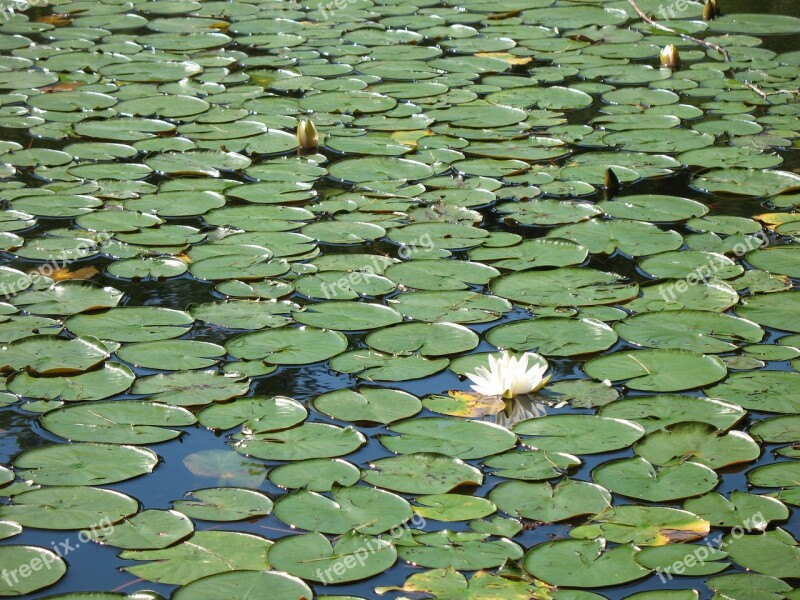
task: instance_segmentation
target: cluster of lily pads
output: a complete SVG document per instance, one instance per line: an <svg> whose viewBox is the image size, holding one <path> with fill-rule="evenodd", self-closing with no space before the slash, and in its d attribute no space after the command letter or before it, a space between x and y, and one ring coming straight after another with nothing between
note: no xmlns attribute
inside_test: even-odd
<svg viewBox="0 0 800 600"><path fill-rule="evenodd" d="M0 251L0 365L4 374L0 411L24 413L51 442L28 449L0 468L0 567L16 574L37 559L51 566L0 581L0 597L31 594L64 580L73 591L65 561L49 548L24 543L26 528L79 532L114 551L131 577L175 588L172 599L352 599L327 586L368 580L354 593L398 597L591 600L608 587L650 581L642 600L696 600L703 585L721 599L798 598L790 582L800 574L800 545L784 525L800 502L800 323L800 299L792 284L800 275L800 180L794 148L800 137L800 51L774 53L755 36L800 35L800 19L787 15L731 14L703 20L703 4L691 1L664 33L642 20L626 0L406 0L348 0L343 6L288 1L56 0L0 22ZM198 451L183 461L200 482L221 479L228 484L189 490L166 508L148 508L113 486L129 479L144 489L174 439L202 434L201 427L225 437L231 449ZM553 377L537 396L504 403L449 390L500 350L539 353ZM332 377L338 388L298 399L258 392L280 375L299 376ZM157 600L159 592L68 592L48 598ZM260 536L245 526L269 516L292 528L288 535ZM296 129L307 118L319 132L319 150L299 149ZM670 43L680 52L681 69L659 68L659 52ZM715 534L725 543L699 564L688 561ZM720 489L724 476L744 471L748 489ZM658 580L677 563L685 567L667 591ZM636 6L655 19L663 0L638 0ZM698 36L725 49L728 56L683 37ZM136 295L139 286L159 290L158 302Z"/></svg>

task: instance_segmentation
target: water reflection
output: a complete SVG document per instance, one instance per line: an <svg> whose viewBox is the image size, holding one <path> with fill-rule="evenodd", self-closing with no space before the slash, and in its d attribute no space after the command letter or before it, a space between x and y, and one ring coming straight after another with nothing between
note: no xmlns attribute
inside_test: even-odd
<svg viewBox="0 0 800 600"><path fill-rule="evenodd" d="M12 408L0 409L0 464L8 465L14 457L22 452L51 444L51 442L37 434L33 426L37 415L20 413Z"/></svg>
<svg viewBox="0 0 800 600"><path fill-rule="evenodd" d="M526 395L521 395L507 401L505 409L487 419L510 430L515 424L528 419L545 416L550 406L536 398L536 396Z"/></svg>

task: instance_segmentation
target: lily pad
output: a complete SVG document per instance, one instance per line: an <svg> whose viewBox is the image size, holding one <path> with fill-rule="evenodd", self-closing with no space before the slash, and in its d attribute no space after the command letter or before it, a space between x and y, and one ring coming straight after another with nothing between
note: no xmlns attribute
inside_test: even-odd
<svg viewBox="0 0 800 600"><path fill-rule="evenodd" d="M623 351L590 360L584 366L585 372L596 379L609 379L613 381L624 381L627 387L637 390L661 392L684 390L711 384L725 377L727 370L720 358L686 350L644 350L627 352Z"/></svg>
<svg viewBox="0 0 800 600"><path fill-rule="evenodd" d="M490 423L444 417L409 420L394 424L388 428L390 432L401 435L384 435L379 438L382 444L392 451L403 454L436 453L463 459L480 458L508 450L516 444L516 436L504 428Z"/></svg>
<svg viewBox="0 0 800 600"><path fill-rule="evenodd" d="M375 537L363 535L351 530L342 536L333 544L320 533L314 533L285 537L277 541L270 549L270 562L274 567L308 580L324 583L337 583L360 580L384 571L395 563L397 556L397 551L391 543ZM338 570L335 565L342 565ZM354 566L344 567L350 564Z"/></svg>
<svg viewBox="0 0 800 600"><path fill-rule="evenodd" d="M267 552L273 543L261 537L245 533L225 531L198 531L189 539L179 544L164 549L150 550L126 550L120 555L124 560L151 561L141 564L125 567L125 570L140 578L155 582L176 585L183 585L210 575L232 571L250 570L255 571L268 569Z"/></svg>
<svg viewBox="0 0 800 600"><path fill-rule="evenodd" d="M333 534L343 534L352 529L365 534L376 535L400 525L412 517L411 508L407 501L393 493L368 487L355 486L342 488L336 487L332 489L332 499L315 492L303 490L284 496L276 503L275 514L280 520L294 528Z"/></svg>
<svg viewBox="0 0 800 600"><path fill-rule="evenodd" d="M644 429L635 422L592 415L552 415L520 422L513 427L513 431L521 436L524 444L540 450L563 452L574 454L595 454L623 448L632 444L644 435Z"/></svg>
<svg viewBox="0 0 800 600"><path fill-rule="evenodd" d="M111 402L99 402L62 408L45 414L41 419L42 424L48 431L72 441L113 443L120 444L151 444L173 439L181 435L181 431L169 428L192 425L197 421L189 411L178 407L148 402L115 400Z"/></svg>
<svg viewBox="0 0 800 600"><path fill-rule="evenodd" d="M396 457L379 459L371 462L368 469L362 470L362 477L365 482L385 489L413 494L446 493L460 486L478 486L484 481L481 471L457 458L431 453L415 453Z"/></svg>
<svg viewBox="0 0 800 600"><path fill-rule="evenodd" d="M497 504L498 508L510 515L547 523L562 521L581 515L600 513L611 505L611 494L601 486L585 482L567 479L554 485L547 483L505 482L494 488L489 495L490 499Z"/></svg>
<svg viewBox="0 0 800 600"><path fill-rule="evenodd" d="M699 463L688 461L662 467L656 467L643 458L637 457L608 462L596 468L592 474L593 480L616 493L653 502L660 502L699 495L709 491L717 485L718 479L713 470Z"/></svg>
<svg viewBox="0 0 800 600"><path fill-rule="evenodd" d="M222 487L190 491L187 495L189 499L175 500L172 504L175 510L192 519L227 522L245 520L268 515L272 512L273 501L268 497L258 491L232 487Z"/></svg>
<svg viewBox="0 0 800 600"><path fill-rule="evenodd" d="M648 575L652 571L636 562L635 557L638 549L631 545L623 545L610 549L606 548L605 540L560 540L543 543L535 546L526 554L523 564L525 570L537 578L553 585L586 588L602 587L621 584L640 579Z"/></svg>
<svg viewBox="0 0 800 600"><path fill-rule="evenodd" d="M67 573L67 565L59 555L48 549L34 546L8 545L0 548L0 560L9 573L9 581L3 581L0 585L0 596L22 596L48 587L59 581ZM27 572L28 576L20 576Z"/></svg>

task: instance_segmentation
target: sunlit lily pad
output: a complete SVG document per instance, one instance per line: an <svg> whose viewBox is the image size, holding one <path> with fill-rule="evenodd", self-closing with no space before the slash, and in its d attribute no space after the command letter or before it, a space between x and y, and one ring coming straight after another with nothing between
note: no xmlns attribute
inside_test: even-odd
<svg viewBox="0 0 800 600"><path fill-rule="evenodd" d="M635 422L592 415L551 415L540 418L530 419L519 423L513 427L513 431L521 436L524 444L540 450L563 452L575 454L594 454L627 447L644 435L644 429Z"/></svg>
<svg viewBox="0 0 800 600"><path fill-rule="evenodd" d="M130 388L135 378L134 374L127 366L114 362L106 362L102 366L77 375L55 376L38 376L27 371L18 371L12 374L7 381L7 386L17 394L27 397L45 399L58 399L64 401L100 400L125 391Z"/></svg>
<svg viewBox="0 0 800 600"><path fill-rule="evenodd" d="M152 444L176 438L181 434L180 430L168 428L192 425L197 421L190 412L181 408L162 404L116 400L109 402L97 402L62 408L48 413L42 417L42 424L48 431L72 441L97 442L124 444Z"/></svg>
<svg viewBox="0 0 800 600"><path fill-rule="evenodd" d="M488 496L503 511L510 515L547 523L562 521L580 515L600 513L611 504L611 494L601 486L589 483L567 479L557 484L542 483L506 482L494 488Z"/></svg>
<svg viewBox="0 0 800 600"><path fill-rule="evenodd" d="M252 490L230 487L224 487L190 491L187 495L189 499L175 500L172 504L175 510L193 519L224 522L244 520L267 515L271 513L273 506L272 500L262 493Z"/></svg>
<svg viewBox="0 0 800 600"><path fill-rule="evenodd" d="M112 525L137 512L139 505L134 498L117 491L83 485L76 486L47 486L14 495L14 504L0 507L0 518L12 520L22 525L57 530L65 530L89 528L104 524Z"/></svg>
<svg viewBox="0 0 800 600"><path fill-rule="evenodd" d="M592 476L593 480L616 493L653 502L660 502L698 495L709 491L715 487L718 481L716 474L710 468L695 462L687 461L661 467L654 466L643 458L637 457L604 463L593 471Z"/></svg>
<svg viewBox="0 0 800 600"><path fill-rule="evenodd" d="M8 580L0 583L0 596L20 596L35 592L53 585L63 577L67 571L67 565L61 557L51 550L35 546L7 545L0 548L0 558L4 566L10 574ZM28 577L12 576L23 572L28 572Z"/></svg>
<svg viewBox="0 0 800 600"><path fill-rule="evenodd" d="M365 534L379 534L403 523L412 516L411 508L407 501L393 493L368 487L355 486L332 489L332 499L315 492L302 490L282 497L275 505L275 515L282 521L295 528L326 533L341 534L353 529Z"/></svg>
<svg viewBox="0 0 800 600"><path fill-rule="evenodd" d="M580 539L596 539L601 538L618 543L632 543L642 546L661 546L672 543L680 543L701 538L710 532L710 522L686 510L658 506L636 505L632 504L614 507L595 516L590 523L575 528L569 533L572 537Z"/></svg>
<svg viewBox="0 0 800 600"><path fill-rule="evenodd" d="M725 377L727 370L719 358L691 351L669 349L671 350L655 350L623 351L593 359L584 365L585 372L596 379L602 380L623 381L631 389L647 391L666 392L684 390L711 384Z"/></svg>
<svg viewBox="0 0 800 600"><path fill-rule="evenodd" d="M592 588L616 585L643 578L652 572L635 561L636 548L630 544L607 549L604 539L596 540L561 540L546 542L535 546L526 554L523 565L526 571L550 584L586 588Z"/></svg>
<svg viewBox="0 0 800 600"><path fill-rule="evenodd" d="M272 542L258 536L239 532L221 531L198 531L188 540L168 548L156 550L127 550L120 555L124 560L151 561L124 568L129 572L140 578L159 583L183 585L209 575L231 571L250 570L262 570L269 567L266 557Z"/></svg>
<svg viewBox="0 0 800 600"><path fill-rule="evenodd" d="M366 439L361 433L351 427L343 428L321 423L306 423L298 427L275 433L260 433L245 437L233 445L234 449L241 454L269 460L299 460L340 456L348 454L363 445Z"/></svg>
<svg viewBox="0 0 800 600"><path fill-rule="evenodd" d="M401 456L381 459L371 462L368 469L362 470L362 477L365 482L385 489L407 493L417 494L446 493L462 485L478 486L484 480L480 470L456 458L430 453L414 453Z"/></svg>

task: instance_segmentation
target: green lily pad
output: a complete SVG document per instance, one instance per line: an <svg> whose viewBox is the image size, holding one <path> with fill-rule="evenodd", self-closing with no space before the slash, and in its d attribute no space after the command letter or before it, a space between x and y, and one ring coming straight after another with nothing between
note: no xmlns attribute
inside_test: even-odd
<svg viewBox="0 0 800 600"><path fill-rule="evenodd" d="M117 307L123 296L123 292L112 287L104 287L85 281L65 281L54 284L45 290L32 290L16 295L12 300L12 304L32 314L43 315L71 315L95 309ZM26 277L23 283L24 287L15 288L20 291L30 285L30 280ZM12 288L11 293L16 290Z"/></svg>
<svg viewBox="0 0 800 600"><path fill-rule="evenodd" d="M752 438L743 432L733 431L725 433L717 431L714 426L704 423L683 422L675 424L659 431L652 432L634 446L634 452L656 465L675 465L687 460L699 463L713 469L717 469L734 464L750 462L758 458L760 454L760 448Z"/></svg>
<svg viewBox="0 0 800 600"><path fill-rule="evenodd" d="M630 219L651 222L672 222L702 216L708 212L708 208L703 204L694 200L677 196L655 195L637 195L616 197L610 201L602 202L597 205L609 216L620 219Z"/></svg>
<svg viewBox="0 0 800 600"><path fill-rule="evenodd" d="M775 577L793 577L797 572L797 567L800 562L800 546L790 533L783 529L778 528L772 531L764 532L757 535L741 535L735 536L731 534L722 539L726 550L734 562L748 569L767 575Z"/></svg>
<svg viewBox="0 0 800 600"><path fill-rule="evenodd" d="M627 352L623 351L590 360L584 366L584 371L594 379L617 381L624 380L627 387L637 390L661 392L678 391L708 385L725 377L727 370L720 358L686 350L643 350Z"/></svg>
<svg viewBox="0 0 800 600"><path fill-rule="evenodd" d="M208 404L212 402L221 402L245 394L249 388L249 379L237 373L222 373L215 371L178 371L171 373L154 375L138 379L131 390L133 394L149 394L149 400L180 406L192 406Z"/></svg>
<svg viewBox="0 0 800 600"><path fill-rule="evenodd" d="M800 380L800 374L790 372L762 371L734 373L723 382L706 390L707 395L721 398L738 404L747 409L767 412L790 413L800 413L800 394L796 383Z"/></svg>
<svg viewBox="0 0 800 600"><path fill-rule="evenodd" d="M190 491L186 494L189 499L178 500L172 501L173 509L192 519L227 522L244 520L269 515L273 508L273 501L268 497L258 491L232 487L222 487Z"/></svg>
<svg viewBox="0 0 800 600"><path fill-rule="evenodd" d="M538 593L535 585L524 581L517 581L497 576L485 571L478 571L468 582L466 577L451 567L444 569L437 569L421 573L414 574L409 577L402 588L386 587L375 588L377 593L383 593L389 591L398 591L410 593L424 593L443 600L454 600L458 598L476 600L488 594L497 600L522 600L533 596ZM343 598L339 600L351 600Z"/></svg>
<svg viewBox="0 0 800 600"><path fill-rule="evenodd" d="M380 330L369 334L365 339L366 343L376 350L397 355L406 355L416 352L424 356L439 356L471 350L479 344L478 335L462 325L447 323L407 323L384 328Z"/></svg>
<svg viewBox="0 0 800 600"><path fill-rule="evenodd" d="M448 530L431 533L412 533L414 545L398 545L398 555L409 563L426 567L439 568L451 567L461 570L476 570L497 567L509 560L519 560L524 553L518 545L505 538L489 541L487 534L468 532L454 532Z"/></svg>
<svg viewBox="0 0 800 600"><path fill-rule="evenodd" d="M558 227L548 232L548 237L568 239L588 247L589 252L611 254L617 250L628 256L635 257L674 250L680 247L682 242L682 236L673 230L663 230L654 224L642 221L617 219L605 220L594 218L579 223Z"/></svg>
<svg viewBox="0 0 800 600"><path fill-rule="evenodd" d="M336 371L349 374L354 374L359 378L371 381L402 381L426 377L445 369L449 363L449 359L443 358L429 359L421 355L397 356L366 349L347 352L331 360L331 368Z"/></svg>
<svg viewBox="0 0 800 600"><path fill-rule="evenodd" d="M355 484L360 478L360 472L354 465L341 459L311 459L282 465L270 472L269 478L274 484L287 489L296 489L303 488L315 492L323 492L330 491L336 485L347 487Z"/></svg>
<svg viewBox="0 0 800 600"><path fill-rule="evenodd" d="M572 356L606 350L617 342L617 336L609 326L594 319L546 318L518 321L500 325L488 331L485 340L500 348L506 348L518 351L534 351L547 356Z"/></svg>
<svg viewBox="0 0 800 600"><path fill-rule="evenodd" d="M310 305L301 310L292 313L294 320L303 324L335 330L364 330L384 328L402 321L402 315L392 308L383 305L358 302L326 302Z"/></svg>
<svg viewBox="0 0 800 600"><path fill-rule="evenodd" d="M0 585L0 596L22 596L48 587L59 581L67 573L67 565L61 557L51 550L34 546L12 545L0 546L0 559L9 574L8 580L4 579Z"/></svg>
<svg viewBox="0 0 800 600"><path fill-rule="evenodd" d="M635 557L638 549L631 545L623 545L610 549L606 548L605 540L560 540L543 543L535 546L526 554L523 564L525 570L537 578L553 585L587 588L605 587L630 582L647 576L652 571L636 562Z"/></svg>
<svg viewBox="0 0 800 600"><path fill-rule="evenodd" d="M71 340L53 335L39 335L19 339L0 348L0 364L4 370L12 370L27 369L34 374L47 375L65 375L82 373L104 361L109 355L107 348L95 338L76 338Z"/></svg>
<svg viewBox="0 0 800 600"><path fill-rule="evenodd" d="M299 403L293 399L281 396L252 396L244 398L239 398L231 402L212 405L201 410L198 414L198 421L203 425L211 429L220 430L226 430L242 425L244 430L250 433L257 433L287 429L302 422L307 416L307 410Z"/></svg>
<svg viewBox="0 0 800 600"><path fill-rule="evenodd" d="M165 548L191 535L194 531L194 526L190 519L174 510L153 510L144 511L121 522L106 530L95 529L90 531L93 540L99 543L125 549L149 550Z"/></svg>
<svg viewBox="0 0 800 600"><path fill-rule="evenodd" d="M787 487L797 485L798 477L798 473L800 473L800 463L794 461L790 462L781 462L770 464L755 468L748 473L748 481L752 484L761 487Z"/></svg>
<svg viewBox="0 0 800 600"><path fill-rule="evenodd" d="M749 429L749 433L758 441L770 443L789 443L800 439L800 415L781 415L756 422Z"/></svg>
<svg viewBox="0 0 800 600"><path fill-rule="evenodd" d="M709 578L706 583L707 587L716 592L715 597L719 598L723 596L735 600L761 599L766 600L777 600L781 597L785 597L783 593L792 591L791 586L779 579L755 573L750 572L746 573L736 573Z"/></svg>
<svg viewBox="0 0 800 600"><path fill-rule="evenodd" d="M390 542L351 531L342 536L333 544L320 533L311 533L286 537L279 540L270 548L270 563L276 568L308 580L327 584L360 580L384 571L395 563L398 552Z"/></svg>
<svg viewBox="0 0 800 600"><path fill-rule="evenodd" d="M660 313L644 313L629 318L614 325L614 330L628 341L641 346L656 348L681 349L713 353L726 352L738 349L736 342L746 341L759 342L764 334L763 330L752 322L727 315L704 311L683 310Z"/></svg>
<svg viewBox="0 0 800 600"><path fill-rule="evenodd" d="M566 479L554 485L549 483L505 482L496 487L490 492L489 497L499 509L510 515L546 523L550 523L567 520L580 515L599 513L611 505L611 494L601 486L585 482Z"/></svg>
<svg viewBox="0 0 800 600"><path fill-rule="evenodd" d="M478 262L456 261L437 261L436 270L432 270L430 261L423 260L393 264L384 271L385 277L401 285L419 290L434 290L443 291L466 290L471 285L486 283L499 274L497 270L490 266Z"/></svg>
<svg viewBox="0 0 800 600"><path fill-rule="evenodd" d="M310 327L295 328L284 327L245 334L230 340L226 345L226 350L236 358L248 360L263 360L268 363L280 365L292 365L307 364L325 360L343 352L347 346L347 341L344 335L338 332Z"/></svg>
<svg viewBox="0 0 800 600"><path fill-rule="evenodd" d="M629 420L640 424L648 434L685 421L693 421L707 423L722 431L727 431L743 418L747 412L739 405L716 398L706 398L684 395L656 395L625 398L611 403L602 407L598 413L602 416Z"/></svg>
<svg viewBox="0 0 800 600"><path fill-rule="evenodd" d="M692 186L704 192L761 197L775 196L800 186L800 176L786 171L733 168L731 169L715 169L696 176L692 181Z"/></svg>
<svg viewBox="0 0 800 600"><path fill-rule="evenodd" d="M366 439L363 434L352 428L341 428L321 423L306 423L298 427L275 433L264 432L245 437L234 444L234 449L241 454L269 460L300 460L341 456L353 452L365 443Z"/></svg>
<svg viewBox="0 0 800 600"><path fill-rule="evenodd" d="M173 439L181 435L181 431L169 428L192 425L197 421L189 411L178 407L148 402L115 400L110 402L96 402L67 407L49 412L41 417L41 423L48 431L72 441L113 443L120 444L151 444Z"/></svg>
<svg viewBox="0 0 800 600"><path fill-rule="evenodd" d="M688 461L662 467L656 467L643 458L637 457L608 462L596 468L591 475L594 481L616 493L653 502L660 502L699 495L709 491L717 485L718 479L713 470L699 463Z"/></svg>
<svg viewBox="0 0 800 600"><path fill-rule="evenodd" d="M434 494L430 495L419 496L415 499L417 504L412 507L415 513L425 519L432 519L447 522L453 522L481 518L496 512L496 507L494 503L484 498L455 494Z"/></svg>
<svg viewBox="0 0 800 600"><path fill-rule="evenodd" d="M671 577L673 573L679 574L674 565L679 565L680 575L687 576L703 576L717 573L729 567L729 563L722 561L729 555L725 552L709 546L686 544L676 544L642 549L636 556L636 561L648 568L653 569L661 576Z"/></svg>
<svg viewBox="0 0 800 600"><path fill-rule="evenodd" d="M138 577L154 582L175 585L183 585L208 576L231 571L259 571L270 568L266 555L273 542L256 535L237 532L221 531L198 531L190 538L179 544L164 549L148 550L126 550L120 556L123 560L151 561L141 564L125 567L125 570Z"/></svg>
<svg viewBox="0 0 800 600"><path fill-rule="evenodd" d="M280 571L236 571L207 576L189 583L178 589L173 596L173 600L213 600L224 596L232 600L292 600L298 598L311 598L313 593L309 587L300 579L281 572Z"/></svg>
<svg viewBox="0 0 800 600"><path fill-rule="evenodd" d="M589 306L618 303L633 298L638 294L638 285L634 283L627 283L623 277L617 274L598 271L592 269L564 267L557 269L542 271L527 271L500 276L491 282L490 289L495 294L513 301L527 304L549 306Z"/></svg>
<svg viewBox="0 0 800 600"><path fill-rule="evenodd" d="M135 342L163 340L178 337L186 333L194 321L190 315L182 311L157 307L135 307L113 308L102 312L74 315L65 321L65 326L76 335L91 335L101 339L119 342Z"/></svg>
<svg viewBox="0 0 800 600"><path fill-rule="evenodd" d="M511 448L516 444L517 437L503 427L484 422L457 419L446 417L440 418L436 417L403 421L390 426L388 430L398 435L383 435L379 437L381 443L391 451L402 454L437 453L462 459L479 458L502 452Z"/></svg>
<svg viewBox="0 0 800 600"><path fill-rule="evenodd" d="M275 505L275 516L292 527L312 531L336 534L343 534L352 529L365 534L376 535L400 525L412 516L411 508L407 501L393 493L368 487L354 486L345 488L334 487L332 491L332 499L312 491L302 490L282 497Z"/></svg>
<svg viewBox="0 0 800 600"><path fill-rule="evenodd" d="M644 435L644 429L635 422L592 415L552 415L523 421L515 425L512 430L521 436L524 444L540 450L579 454L595 454L628 447Z"/></svg>
<svg viewBox="0 0 800 600"><path fill-rule="evenodd" d="M225 353L224 348L216 344L192 340L157 340L125 345L116 352L119 358L138 367L166 370L184 370L205 368L215 365Z"/></svg>
<svg viewBox="0 0 800 600"><path fill-rule="evenodd" d="M152 472L155 468L159 460L156 454L149 449L132 446L96 443L73 443L47 446L26 451L13 461L19 475L37 483L54 486L65 485L102 485L121 481Z"/></svg>
<svg viewBox="0 0 800 600"><path fill-rule="evenodd" d="M76 486L47 486L15 494L13 504L0 506L0 518L14 521L25 527L33 527L57 530L69 530L109 526L137 512L139 506L137 500L120 492L106 489L78 485Z"/></svg>
<svg viewBox="0 0 800 600"><path fill-rule="evenodd" d="M457 458L431 453L415 453L396 457L379 459L371 462L368 469L362 470L362 478L365 482L385 489L413 494L426 494L446 493L460 486L478 486L484 481L481 471Z"/></svg>
<svg viewBox="0 0 800 600"><path fill-rule="evenodd" d="M618 543L631 543L641 546L661 546L672 543L681 543L701 538L710 532L710 523L689 511L666 507L630 504L614 507L595 516L590 523L573 528L570 532L571 537L582 539L596 539L601 538Z"/></svg>
<svg viewBox="0 0 800 600"><path fill-rule="evenodd" d="M422 404L417 397L399 390L380 388L360 388L356 390L350 390L346 389L329 392L317 397L314 401L314 407L319 411L340 420L351 422L363 421L377 423L388 423L413 416L421 410Z"/></svg>
<svg viewBox="0 0 800 600"><path fill-rule="evenodd" d="M779 500L765 496L747 493L734 489L730 494L730 500L715 491L699 497L687 500L684 504L684 508L711 522L716 527L723 527L727 528L740 527L748 531L762 531L772 520L781 521L789 517L789 509Z"/></svg>
<svg viewBox="0 0 800 600"><path fill-rule="evenodd" d="M406 317L416 320L429 322L480 323L491 321L498 319L505 313L511 310L511 303L499 297L467 291L418 291L400 294L388 300L392 307Z"/></svg>
<svg viewBox="0 0 800 600"><path fill-rule="evenodd" d="M507 478L532 481L537 481L556 478L566 473L567 469L581 465L580 459L573 455L557 452L550 452L542 450L524 450L509 452L491 457L484 461L484 465L498 470L493 472L494 475Z"/></svg>
<svg viewBox="0 0 800 600"><path fill-rule="evenodd" d="M57 398L62 401L77 401L100 400L124 392L130 388L135 378L134 374L127 366L114 362L106 362L100 367L77 375L61 376L39 376L31 374L26 371L18 371L9 376L6 382L8 389L21 396L48 400Z"/></svg>

